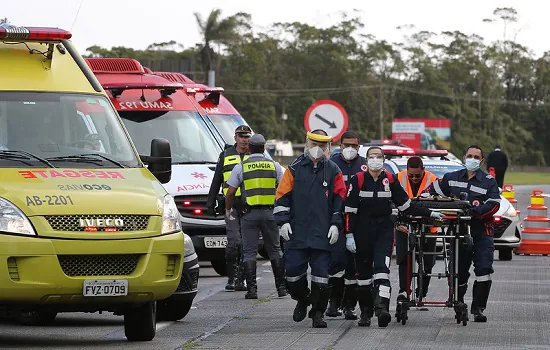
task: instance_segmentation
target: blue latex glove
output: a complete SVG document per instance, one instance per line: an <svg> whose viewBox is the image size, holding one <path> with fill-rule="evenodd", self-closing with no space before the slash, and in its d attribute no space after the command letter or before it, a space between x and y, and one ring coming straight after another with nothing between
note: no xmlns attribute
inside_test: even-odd
<svg viewBox="0 0 550 350"><path fill-rule="evenodd" d="M354 236L352 233L348 233L347 235L346 233L346 248L352 253L356 253L356 246L354 238Z"/></svg>

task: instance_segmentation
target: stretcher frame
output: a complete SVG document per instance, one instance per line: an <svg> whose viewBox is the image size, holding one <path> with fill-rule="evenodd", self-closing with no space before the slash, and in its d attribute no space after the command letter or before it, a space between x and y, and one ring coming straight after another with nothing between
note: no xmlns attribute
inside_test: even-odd
<svg viewBox="0 0 550 350"><path fill-rule="evenodd" d="M458 301L459 248L461 244L471 245L470 225L471 217L467 209L434 209L432 211L440 212L445 216L440 220L420 216L400 215L399 222L406 225L408 229L407 262L407 277L408 281L407 300L398 302L396 317L397 321L405 325L408 319L408 311L413 307L423 308L428 307L445 307L454 309L456 322L466 327L468 320L468 309L466 303ZM426 301L423 297L423 276L430 276L438 279L445 278L448 283L448 298L444 301ZM424 274L424 259L425 255L442 256L444 261L445 273ZM442 239L443 247L441 252L424 252L422 242L427 239ZM442 230L436 234L429 233L431 227L437 227Z"/></svg>

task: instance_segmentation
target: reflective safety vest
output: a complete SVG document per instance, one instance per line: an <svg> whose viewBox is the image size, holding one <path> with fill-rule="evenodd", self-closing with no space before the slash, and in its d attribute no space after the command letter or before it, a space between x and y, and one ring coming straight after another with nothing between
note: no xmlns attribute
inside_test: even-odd
<svg viewBox="0 0 550 350"><path fill-rule="evenodd" d="M223 183L222 187L224 196L228 195L227 194L228 188L227 181L233 169L237 164L241 163L241 158L239 154L236 150L234 146L225 151L224 157L223 170ZM235 196L241 196L241 191L239 187L236 192ZM249 155L244 155L243 160L248 159Z"/></svg>
<svg viewBox="0 0 550 350"><path fill-rule="evenodd" d="M418 193L414 194L412 192L412 188L411 188L407 174L407 170L404 170L398 173L398 179L401 185L405 190L410 198L417 197L425 190L435 181L437 177L432 173L426 170L422 181L418 190Z"/></svg>
<svg viewBox="0 0 550 350"><path fill-rule="evenodd" d="M273 206L275 201L277 174L275 163L272 161L265 159L258 160L250 159L243 161L243 180L244 196L246 203L252 207L257 206Z"/></svg>

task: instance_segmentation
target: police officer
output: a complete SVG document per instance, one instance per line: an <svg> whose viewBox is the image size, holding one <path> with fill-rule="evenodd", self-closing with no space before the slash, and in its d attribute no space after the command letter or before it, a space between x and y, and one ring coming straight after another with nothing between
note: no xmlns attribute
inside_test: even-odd
<svg viewBox="0 0 550 350"><path fill-rule="evenodd" d="M470 233L473 239L473 250L461 244L459 255L458 300L464 303L464 296L467 291L470 267L473 259L476 280L473 285L473 297L471 309L475 322L486 322L487 318L483 313L486 307L492 283L491 276L494 272L493 265L494 244L493 239L493 215L498 211L500 204L500 193L494 177L483 172L480 168L484 161L484 155L482 149L476 145L470 145L464 157L465 169L444 174L443 178L433 183L429 193L445 196L452 196L459 197L461 192L467 192L469 201L472 205L472 220L470 224Z"/></svg>
<svg viewBox="0 0 550 350"><path fill-rule="evenodd" d="M391 293L391 287L389 279L389 270L394 238L393 230L394 224L392 217L392 202L396 205L397 209L408 214L441 218L443 214L413 205L406 192L399 184L395 175L383 170L384 160L383 150L379 147L370 147L367 152L367 160L368 170L357 174L351 179L345 204L345 211L347 216L346 239L346 246L355 256L358 279L357 295L361 311L359 326L370 326L370 320L375 310L379 327L386 327L392 319L389 310L389 300Z"/></svg>
<svg viewBox="0 0 550 350"><path fill-rule="evenodd" d="M331 139L324 130L315 130L307 133L305 152L289 165L277 189L274 213L277 224L281 227L279 232L284 241L284 257L287 285L292 299L298 301L292 317L295 322L301 322L306 316L308 305L312 306L309 314L314 328L323 328L327 327L324 317L329 298L328 271L331 260L331 246L337 242L343 223L342 212L345 194L345 185L340 168L328 158ZM311 268L311 291L308 287L307 273L308 263Z"/></svg>
<svg viewBox="0 0 550 350"><path fill-rule="evenodd" d="M356 289L357 285L355 262L353 254L345 248L345 239L341 239L333 246L332 255L332 261L329 271L329 284L331 287L331 294L326 315L330 317L335 317L343 315L338 308L342 307L345 319L350 320L356 320L357 316L354 311L357 303ZM331 158L341 169L346 186L348 186L352 177L357 173L366 170L366 159L358 154L359 146L359 135L353 131L347 131L342 135L340 147L342 152L338 154L334 154Z"/></svg>
<svg viewBox="0 0 550 350"><path fill-rule="evenodd" d="M412 156L407 161L407 168L398 173L398 181L405 190L409 198L419 197L422 192L428 191L431 184L437 179L436 175L430 172L425 169L421 158L417 156ZM397 313L399 313L400 302L408 300L407 295L407 291L410 287L410 280L411 276L408 272L407 256L408 246L408 230L406 226L399 224L395 232L396 252L396 262L399 267L399 294L397 298ZM428 274L432 273L432 269L435 264L435 255L425 255L423 261L424 273ZM427 239L422 243L423 251L428 252L435 252L436 243L436 239ZM423 287L422 296L426 297L431 276L424 276L422 285Z"/></svg>
<svg viewBox="0 0 550 350"><path fill-rule="evenodd" d="M280 180L284 172L280 164L264 157L266 139L260 134L255 134L250 138L249 149L251 154L249 158L234 167L227 182L228 186L225 206L227 220L235 220L233 205L236 191L240 188L245 204L244 212L241 218L241 226L243 253L243 262L248 290L245 299L257 299L256 266L256 259L258 252L258 243L260 230L263 234L264 246L270 260L279 297L287 295L284 277L284 268L278 230L273 214L274 203L277 184Z"/></svg>
<svg viewBox="0 0 550 350"><path fill-rule="evenodd" d="M487 161L487 169L494 168L496 181L499 187L503 188L505 173L507 169L508 165L508 159L506 154L499 145L496 145L494 151L488 154Z"/></svg>
<svg viewBox="0 0 550 350"><path fill-rule="evenodd" d="M251 133L250 127L246 125L239 125L235 131L235 144L224 150L220 155L217 163L209 192L207 203L207 208L209 215L214 215L216 205L221 214L225 205L223 205L223 198L219 198L219 190L222 185L224 197L227 193L228 188L227 181L232 170L239 163L248 158L248 144ZM240 223L238 216L235 220L230 220L226 219L227 245L225 251L228 279L225 289L229 291L245 291L247 290L244 284L244 272L242 266L242 261ZM241 214L244 204L241 198L241 191L237 188L236 197L233 206L237 214Z"/></svg>

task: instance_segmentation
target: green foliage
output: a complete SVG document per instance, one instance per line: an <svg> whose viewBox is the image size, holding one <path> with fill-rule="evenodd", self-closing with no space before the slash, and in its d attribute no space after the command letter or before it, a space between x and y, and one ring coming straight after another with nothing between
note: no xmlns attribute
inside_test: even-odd
<svg viewBox="0 0 550 350"><path fill-rule="evenodd" d="M303 122L305 112L312 103L320 99L334 99L344 106L350 118L349 128L358 132L363 139L391 135L391 119L403 117L434 118L450 118L452 126L451 151L459 155L469 144L476 143L488 151L498 142L508 153L512 164L544 165L550 163L550 138L546 137L550 131L550 53L537 58L525 47L508 38L512 25L519 20L514 8L497 8L485 22L503 26L503 39L489 44L477 35L468 35L459 31L436 33L419 30L410 25L400 27L404 35L402 43L392 43L363 34L363 21L358 17L344 14L337 24L322 28L302 23L276 23L261 32L253 32L250 16L242 12L222 19L220 10L213 10L206 19L195 13L203 43L183 51L172 41L151 45L144 51L123 47L108 49L95 46L88 49L90 55L101 57L130 57L138 59L194 59L203 70L216 69L217 85L225 87L226 95L254 129L270 138L280 137L282 128L281 114L288 114L285 134L292 142L303 142L305 133ZM380 107L383 113L382 131L380 127Z"/></svg>

